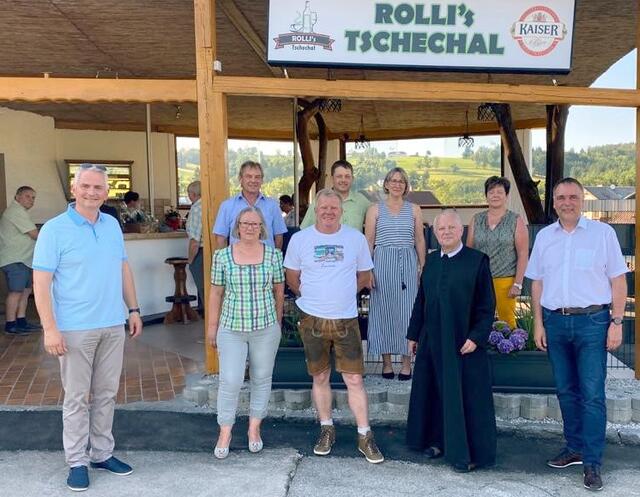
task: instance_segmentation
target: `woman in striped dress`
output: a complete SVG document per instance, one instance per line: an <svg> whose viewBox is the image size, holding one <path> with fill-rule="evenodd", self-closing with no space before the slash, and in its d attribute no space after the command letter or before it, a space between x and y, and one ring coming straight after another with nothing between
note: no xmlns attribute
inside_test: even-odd
<svg viewBox="0 0 640 497"><path fill-rule="evenodd" d="M394 375L391 360L391 354L402 355L402 366L398 376L399 380L409 380L411 376L411 358L408 354L406 335L410 317L418 288L419 277L425 260L426 250L421 212L419 207L405 200L409 187L408 176L402 168L397 167L390 170L385 178L383 186L387 196L386 200L373 205L368 209L365 222L365 234L372 252L374 264L369 315L368 336L368 354L382 355L383 361L382 378L393 379Z"/></svg>

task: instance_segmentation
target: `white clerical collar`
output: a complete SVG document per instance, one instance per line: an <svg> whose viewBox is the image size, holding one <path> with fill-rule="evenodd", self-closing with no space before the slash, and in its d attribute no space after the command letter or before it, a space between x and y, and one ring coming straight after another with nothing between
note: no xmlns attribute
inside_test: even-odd
<svg viewBox="0 0 640 497"><path fill-rule="evenodd" d="M444 257L445 255L450 258L454 257L455 256L461 251L463 247L463 243L461 241L459 245L455 250L454 250L446 254L441 250L441 257Z"/></svg>

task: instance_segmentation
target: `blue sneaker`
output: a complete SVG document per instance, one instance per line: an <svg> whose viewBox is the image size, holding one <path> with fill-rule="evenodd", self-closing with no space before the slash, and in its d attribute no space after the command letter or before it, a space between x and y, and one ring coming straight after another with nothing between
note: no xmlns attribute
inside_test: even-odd
<svg viewBox="0 0 640 497"><path fill-rule="evenodd" d="M78 492L87 490L89 486L88 470L87 466L77 466L70 469L67 481L67 485L70 490Z"/></svg>
<svg viewBox="0 0 640 497"><path fill-rule="evenodd" d="M33 324L26 322L25 323L16 325L17 330L21 332L28 333L33 332L42 331L42 327L39 325Z"/></svg>
<svg viewBox="0 0 640 497"><path fill-rule="evenodd" d="M124 476L131 474L133 471L132 467L125 463L112 456L108 459L102 462L97 463L91 462L91 467L95 469L105 470L117 475Z"/></svg>

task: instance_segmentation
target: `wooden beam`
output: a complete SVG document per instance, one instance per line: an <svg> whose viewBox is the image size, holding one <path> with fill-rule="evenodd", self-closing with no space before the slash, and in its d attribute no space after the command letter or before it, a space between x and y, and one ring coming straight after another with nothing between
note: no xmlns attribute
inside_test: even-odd
<svg viewBox="0 0 640 497"><path fill-rule="evenodd" d="M229 20L241 35L247 42L251 48L260 59L275 77L280 78L284 77L284 71L280 68L269 65L267 58L267 48L261 36L255 30L246 17L238 7L233 0L218 0L217 4L221 9Z"/></svg>
<svg viewBox="0 0 640 497"><path fill-rule="evenodd" d="M168 80L122 79L70 78L52 78L0 77L0 101L47 102L102 103L108 102L133 103L196 102L196 82L192 80Z"/></svg>
<svg viewBox="0 0 640 497"><path fill-rule="evenodd" d="M553 188L558 181L564 177L564 164L565 152L564 154L566 124L569 112L569 107L565 105L548 105L547 110L546 147L546 158L545 191L544 209L548 224L558 219L553 208Z"/></svg>
<svg viewBox="0 0 640 497"><path fill-rule="evenodd" d="M227 164L227 139L226 96L218 92L213 93L213 81L214 77L213 64L216 57L215 0L194 0L197 79L198 122L200 145L200 175L202 195L202 222L205 293L204 306L208 307L210 285L206 283L211 270L211 258L214 241L212 227L220 204L228 195ZM217 350L210 346L206 339L207 323L204 327L205 341L205 365L207 373L217 373L219 368Z"/></svg>
<svg viewBox="0 0 640 497"><path fill-rule="evenodd" d="M609 89L557 86L492 84L478 83L442 83L428 82L340 80L330 81L315 79L280 79L252 77L231 77L221 76L214 79L215 90L230 95L245 95L289 98L297 96L339 98L358 100L444 102L492 102L499 103L560 104L629 107L640 107L640 90Z"/></svg>

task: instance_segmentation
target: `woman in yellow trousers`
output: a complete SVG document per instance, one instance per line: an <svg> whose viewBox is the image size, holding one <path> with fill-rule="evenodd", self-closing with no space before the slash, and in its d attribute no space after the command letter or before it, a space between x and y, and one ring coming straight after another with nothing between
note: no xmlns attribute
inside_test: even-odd
<svg viewBox="0 0 640 497"><path fill-rule="evenodd" d="M486 253L489 257L496 299L496 312L499 319L506 322L512 329L516 326L515 309L517 296L521 294L524 274L528 260L528 232L522 217L507 208L507 201L510 189L510 181L503 177L492 176L485 181L485 193L489 209L475 215L470 223L467 238L467 245Z"/></svg>

